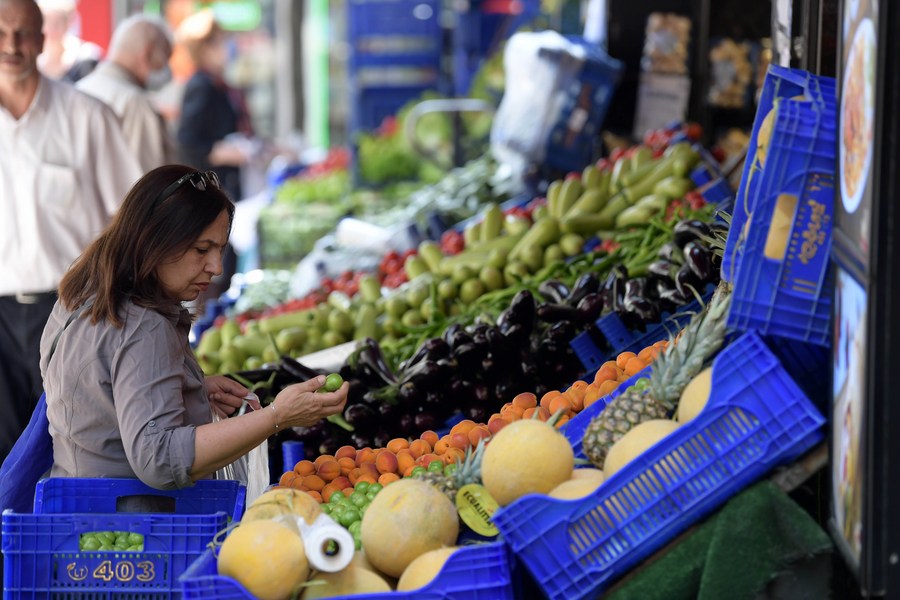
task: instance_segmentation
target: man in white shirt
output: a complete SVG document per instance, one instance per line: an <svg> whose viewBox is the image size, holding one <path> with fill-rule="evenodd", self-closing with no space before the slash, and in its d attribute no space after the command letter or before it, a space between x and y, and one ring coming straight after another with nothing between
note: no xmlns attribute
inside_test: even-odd
<svg viewBox="0 0 900 600"><path fill-rule="evenodd" d="M140 163L143 173L160 166L174 162L174 143L169 136L165 123L148 98L146 92L158 90L171 80L172 74L168 64L172 51L172 35L163 19L139 13L124 20L116 29L111 40L107 57L93 72L77 82L77 89L97 98L112 108L121 121L123 132L130 148Z"/></svg>
<svg viewBox="0 0 900 600"><path fill-rule="evenodd" d="M102 103L76 90L72 85L42 77L35 64L43 44L41 12L34 0L0 0L0 415L0 460L4 459L28 421L42 388L39 366L39 341L56 297L54 292L64 272L105 226L141 172L124 139L116 115Z"/></svg>

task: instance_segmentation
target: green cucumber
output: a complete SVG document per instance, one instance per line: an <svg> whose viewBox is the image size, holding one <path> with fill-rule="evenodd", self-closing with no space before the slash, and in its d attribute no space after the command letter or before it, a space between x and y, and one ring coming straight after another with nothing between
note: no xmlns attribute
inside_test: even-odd
<svg viewBox="0 0 900 600"><path fill-rule="evenodd" d="M557 202L555 214L551 215L557 218L564 216L580 197L584 190L580 179L572 177L565 180L561 188Z"/></svg>
<svg viewBox="0 0 900 600"><path fill-rule="evenodd" d="M581 196L565 214L564 217L577 214L594 214L599 212L606 204L609 198L607 193L598 189L587 189Z"/></svg>

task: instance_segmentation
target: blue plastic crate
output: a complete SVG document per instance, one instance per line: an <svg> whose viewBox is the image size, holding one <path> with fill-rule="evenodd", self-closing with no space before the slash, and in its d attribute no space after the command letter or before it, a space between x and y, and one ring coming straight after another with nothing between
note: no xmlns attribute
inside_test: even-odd
<svg viewBox="0 0 900 600"><path fill-rule="evenodd" d="M442 53L442 34L440 22L441 4L440 0L350 0L347 6L347 38L350 50L348 68L352 75L359 67L377 65L389 66L396 65L430 65L436 68L440 65Z"/></svg>
<svg viewBox="0 0 900 600"><path fill-rule="evenodd" d="M411 592L391 592L338 597L354 600L383 599L436 600L512 600L514 596L511 572L511 556L503 541L465 546L451 556L435 579L425 587ZM232 578L218 575L214 550L206 550L181 577L181 582L184 600L250 600L254 598L242 585Z"/></svg>
<svg viewBox="0 0 900 600"><path fill-rule="evenodd" d="M421 97L424 92L435 90L437 78L436 71L432 82L415 85L382 86L372 87L359 87L351 90L350 99L350 128L353 133L361 131L371 131L377 129L386 117L395 116L402 107L412 100Z"/></svg>
<svg viewBox="0 0 900 600"><path fill-rule="evenodd" d="M137 479L117 478L47 478L38 482L35 491L34 513L40 514L83 513L117 513L117 500L134 496L150 496L170 498L174 501L174 513L183 515L204 514L224 512L234 521L240 520L243 514L246 498L246 487L234 480L203 480L196 483L193 487L169 491L152 488Z"/></svg>
<svg viewBox="0 0 900 600"><path fill-rule="evenodd" d="M217 533L225 528L230 517L242 515L246 488L234 482L216 481L200 482L191 489L165 492L148 488L139 482L110 479L49 479L39 483L36 493L36 513L22 514L7 510L2 514L2 539L4 559L4 596L6 600L57 597L77 597L84 600L102 600L116 598L170 598L179 596L178 576L199 556ZM96 531L127 531L144 535L144 552L97 551L79 551L80 534ZM121 497L148 494L174 498L176 510L184 510L191 514L115 513L116 500Z"/></svg>
<svg viewBox="0 0 900 600"><path fill-rule="evenodd" d="M518 558L525 564L548 598L571 600L597 597L616 580L669 541L776 466L794 460L823 439L825 419L808 400L756 333L743 335L722 351L713 363L712 399L698 416L643 453L584 499L565 501L531 494L496 512L492 519Z"/></svg>
<svg viewBox="0 0 900 600"><path fill-rule="evenodd" d="M22 514L7 510L2 514L2 547L4 558L4 600L56 597L77 597L84 600L102 600L114 598L170 598L179 596L180 589L177 578L202 552L215 535L227 526L229 518L239 519L243 512L246 488L235 481L203 481L185 490L162 491L147 487L138 480L51 478L40 481L36 489L34 513ZM95 531L128 531L144 535L144 552L79 552L79 541L81 534ZM174 509L186 514L115 513L117 499L137 495L165 496L174 499Z"/></svg>
<svg viewBox="0 0 900 600"><path fill-rule="evenodd" d="M835 106L836 90L836 80L830 77L818 76L799 69L792 69L770 64L763 86L748 146L750 150L744 164L741 179L735 197L735 203L732 215L732 225L723 257L722 268L722 278L728 281L733 281L732 276L736 269L733 263L735 251L742 241L744 225L755 206L761 179L758 175L761 167L755 156L758 132L762 122L777 100L789 99L802 94L818 107Z"/></svg>
<svg viewBox="0 0 900 600"><path fill-rule="evenodd" d="M743 243L736 247L732 260L734 267L734 295L728 321L729 327L742 331L755 330L764 335L774 335L825 346L830 343L833 282L829 261L833 224L833 207L835 178L837 117L832 105L812 112L808 103L783 101L778 110L765 169L756 176L760 181L756 204L749 218L750 225ZM797 199L786 252L782 261L764 257L764 249L779 197L784 194L792 195ZM734 238L736 225L732 225L728 238Z"/></svg>
<svg viewBox="0 0 900 600"><path fill-rule="evenodd" d="M497 52L505 41L523 25L527 24L540 14L540 3L535 0L500 2L494 0L454 3L457 21L452 30L453 42L453 68L454 90L457 96L466 97L469 93L472 80L485 59Z"/></svg>
<svg viewBox="0 0 900 600"><path fill-rule="evenodd" d="M560 112L555 124L551 127L546 141L544 162L550 167L566 171L580 171L591 161L605 117L623 70L623 63L610 57L599 47L575 36L566 36L569 41L581 47L585 54L585 59L579 75L573 79L563 91ZM545 51L545 55L550 61L557 52Z"/></svg>

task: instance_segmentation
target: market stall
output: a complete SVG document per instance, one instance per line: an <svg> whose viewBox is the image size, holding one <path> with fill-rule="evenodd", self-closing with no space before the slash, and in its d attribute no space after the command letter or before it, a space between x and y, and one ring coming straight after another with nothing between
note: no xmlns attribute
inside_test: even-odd
<svg viewBox="0 0 900 600"><path fill-rule="evenodd" d="M877 241L890 233L875 192L893 189L879 169L890 153L872 154L875 108L876 36L896 15L872 2L844 7L842 79L776 59L746 40L690 38L691 15L646 14L641 74L582 38L543 29L512 34L499 61L481 61L486 74L502 65L505 84L492 115L429 115L405 127L416 103L437 93L403 79L404 98L390 85L391 106L364 125L353 149L338 149L280 179L259 219L261 271L247 275L195 325L195 353L205 373L227 375L250 388L266 407L284 387L325 374L327 391L350 382L345 410L310 427L281 431L268 442L267 490L247 496L244 486L168 495L177 506L172 516L127 517L48 480L32 514L3 513L3 546L8 597L28 597L35 590L105 597L107 590L152 597L280 599L295 598L712 598L791 594L792 585L853 597L860 586L826 577L850 567L865 589L889 589L893 570L884 558L891 534L868 534L882 515L860 499L888 493L867 474L892 463L892 447L875 424L876 412L894 409L862 401L888 383L862 375L862 356L888 341L871 328L875 313L889 324L887 296L875 295L871 264L887 259ZM701 122L746 128L735 152L687 116L687 95L680 119L627 134L607 121L619 83L641 80L647 116L655 87L687 76L691 42L714 64L699 105L718 107ZM429 42L425 61L412 43L389 43L403 28L401 18L380 22L383 46L357 43L351 72L384 67L392 54L402 55L405 67L437 77L439 48ZM417 153L416 135L437 154L459 158L460 130L471 134L468 159L441 165ZM411 39L430 36L437 17L421 12ZM374 88L361 77L355 98L364 106ZM350 23L355 42L366 33L356 12ZM216 514L187 540L177 527L189 527ZM849 560L831 562L834 540ZM509 18L510 6L478 7ZM151 492L139 486L100 495ZM36 543L44 526L53 541ZM837 346L854 339L849 355Z"/></svg>

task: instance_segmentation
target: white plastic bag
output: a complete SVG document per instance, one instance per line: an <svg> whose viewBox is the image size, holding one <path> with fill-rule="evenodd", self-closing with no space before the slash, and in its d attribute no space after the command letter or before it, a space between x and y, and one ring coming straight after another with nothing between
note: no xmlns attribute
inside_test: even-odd
<svg viewBox="0 0 900 600"><path fill-rule="evenodd" d="M248 506L265 491L269 484L270 475L268 457L268 439L239 459L217 471L216 478L220 480L237 480L247 487L246 498L246 505ZM217 413L213 412L213 422L220 420Z"/></svg>

